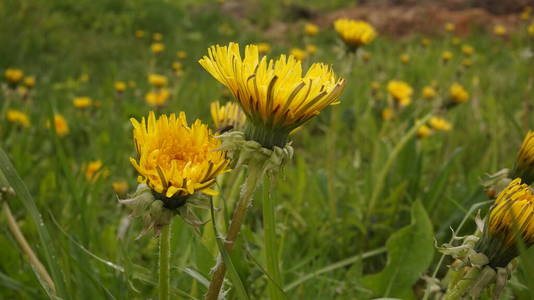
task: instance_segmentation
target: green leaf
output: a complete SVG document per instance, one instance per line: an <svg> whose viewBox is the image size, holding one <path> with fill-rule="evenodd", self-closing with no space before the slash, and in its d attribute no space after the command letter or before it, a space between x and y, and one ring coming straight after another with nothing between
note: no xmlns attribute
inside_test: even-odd
<svg viewBox="0 0 534 300"><path fill-rule="evenodd" d="M434 253L432 225L424 208L420 201L414 201L412 208L411 224L401 229L392 235L387 242L386 246L388 250L388 260L384 269L380 272L376 274L365 276L362 284L371 290L376 294L373 296L392 297L397 297L403 299L413 299L412 287L416 282L424 271L429 267Z"/></svg>

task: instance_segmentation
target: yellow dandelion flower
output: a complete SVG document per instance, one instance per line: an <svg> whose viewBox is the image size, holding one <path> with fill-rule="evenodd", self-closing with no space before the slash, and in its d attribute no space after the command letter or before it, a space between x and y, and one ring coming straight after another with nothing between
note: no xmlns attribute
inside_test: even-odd
<svg viewBox="0 0 534 300"><path fill-rule="evenodd" d="M393 109L389 108L386 108L382 110L381 114L382 120L386 121L391 119L393 118L395 114Z"/></svg>
<svg viewBox="0 0 534 300"><path fill-rule="evenodd" d="M55 132L57 136L62 137L68 134L69 132L69 127L67 122L64 117L60 114L55 114L54 116L54 120ZM50 122L47 122L47 127L49 128L51 127Z"/></svg>
<svg viewBox="0 0 534 300"><path fill-rule="evenodd" d="M433 132L431 128L426 125L421 125L417 130L417 137L420 138L425 138L431 135L432 135Z"/></svg>
<svg viewBox="0 0 534 300"><path fill-rule="evenodd" d="M449 22L445 24L444 27L445 31L449 32L453 32L455 29L455 24Z"/></svg>
<svg viewBox="0 0 534 300"><path fill-rule="evenodd" d="M157 74L150 74L149 73L148 78L149 83L155 87L160 88L166 86L168 81L166 76Z"/></svg>
<svg viewBox="0 0 534 300"><path fill-rule="evenodd" d="M88 82L90 79L89 75L85 73L84 73L80 75L79 81L82 82Z"/></svg>
<svg viewBox="0 0 534 300"><path fill-rule="evenodd" d="M170 92L167 88L163 88L156 91L154 91L148 92L145 96L145 102L151 106L158 107L164 106L168 100L170 96Z"/></svg>
<svg viewBox="0 0 534 300"><path fill-rule="evenodd" d="M529 131L525 137L518 153L515 163L514 167L511 173L513 178L520 177L525 183L530 184L534 182L534 131Z"/></svg>
<svg viewBox="0 0 534 300"><path fill-rule="evenodd" d="M401 54L400 59L401 63L406 64L408 64L410 61L410 56L407 54Z"/></svg>
<svg viewBox="0 0 534 300"><path fill-rule="evenodd" d="M534 38L534 23L532 23L528 28L528 32L531 37Z"/></svg>
<svg viewBox="0 0 534 300"><path fill-rule="evenodd" d="M102 169L103 164L101 160L95 160L97 161L92 161L88 163L84 166L85 172L84 170L86 180L90 182L95 182L101 177L105 176L107 172L105 171L107 170Z"/></svg>
<svg viewBox="0 0 534 300"><path fill-rule="evenodd" d="M30 88L30 89L35 87L36 82L35 77L31 76L27 76L29 77L25 77L23 83L25 87Z"/></svg>
<svg viewBox="0 0 534 300"><path fill-rule="evenodd" d="M452 125L446 120L442 118L434 116L429 119L429 124L431 128L437 131L449 131L452 129Z"/></svg>
<svg viewBox="0 0 534 300"><path fill-rule="evenodd" d="M425 86L422 91L422 97L425 99L430 100L434 99L437 95L437 93L433 86Z"/></svg>
<svg viewBox="0 0 534 300"><path fill-rule="evenodd" d="M379 90L381 86L380 82L376 81L372 81L374 82L371 82L371 88L373 91L377 91Z"/></svg>
<svg viewBox="0 0 534 300"><path fill-rule="evenodd" d="M120 181L113 181L112 184L112 189L119 195L125 195L128 191L129 186L127 181L122 180Z"/></svg>
<svg viewBox="0 0 534 300"><path fill-rule="evenodd" d="M197 119L190 127L187 122L185 113L181 112L177 117L174 113L169 116L163 115L156 119L154 112L150 112L147 120L143 117L140 123L132 117L131 122L134 128L133 133L138 159L130 158L132 164L139 174L138 182L147 184L156 194L156 199L161 199L168 208L174 208L170 202L176 201L183 202L183 197L199 192L210 194L216 194L213 190L209 189L215 182L217 175L225 172L229 162L225 152L216 150L221 146L221 141L213 136L206 125Z"/></svg>
<svg viewBox="0 0 534 300"><path fill-rule="evenodd" d="M334 27L337 32L345 43L349 48L349 49L354 50L359 47L370 43L376 38L377 34L374 28L368 23L363 21L359 21L344 18L334 21Z"/></svg>
<svg viewBox="0 0 534 300"><path fill-rule="evenodd" d="M431 40L427 38L423 38L422 40L421 38L421 45L425 48L429 47L431 43Z"/></svg>
<svg viewBox="0 0 534 300"><path fill-rule="evenodd" d="M267 53L271 50L271 48L270 44L263 42L264 43L259 43L257 44L258 50L260 55L263 55Z"/></svg>
<svg viewBox="0 0 534 300"><path fill-rule="evenodd" d="M290 55L291 55L297 59L298 60L302 61L306 59L308 55L308 54L305 50L298 48L292 48L290 51Z"/></svg>
<svg viewBox="0 0 534 300"><path fill-rule="evenodd" d="M145 32L142 30L136 30L135 33L135 37L138 39L140 39L144 37L145 36Z"/></svg>
<svg viewBox="0 0 534 300"><path fill-rule="evenodd" d="M449 51L444 51L441 56L442 61L445 63L446 63L452 59L453 55L453 53Z"/></svg>
<svg viewBox="0 0 534 300"><path fill-rule="evenodd" d="M162 40L163 39L163 35L160 33L154 33L152 36L152 37L154 41L158 41L158 42Z"/></svg>
<svg viewBox="0 0 534 300"><path fill-rule="evenodd" d="M405 82L396 80L390 80L387 85L387 89L389 93L393 98L395 100L402 106L406 106L410 104L411 102L411 98L413 94L413 90L411 86Z"/></svg>
<svg viewBox="0 0 534 300"><path fill-rule="evenodd" d="M220 105L219 101L215 101L210 104L210 110L212 119L217 132L222 132L230 130L242 130L246 121L246 117L242 110L237 103L233 102L229 102L222 106Z"/></svg>
<svg viewBox="0 0 534 300"><path fill-rule="evenodd" d="M489 265L493 267L504 267L514 258L519 255L516 244L517 240L522 240L527 248L534 243L534 196L531 187L526 184L521 184L521 178L516 178L500 193L490 211L484 227L482 237L476 245L475 250L486 255L489 260Z"/></svg>
<svg viewBox="0 0 534 300"><path fill-rule="evenodd" d="M452 45L453 45L455 46L460 45L461 41L462 40L458 37L453 37L451 41Z"/></svg>
<svg viewBox="0 0 534 300"><path fill-rule="evenodd" d="M460 104L465 102L468 101L469 97L469 93L464 89L464 87L457 83L454 83L450 86L449 91L449 96L452 101L456 104Z"/></svg>
<svg viewBox="0 0 534 300"><path fill-rule="evenodd" d="M181 62L176 61L172 63L171 67L173 71L177 72L182 70L183 68L183 66Z"/></svg>
<svg viewBox="0 0 534 300"><path fill-rule="evenodd" d="M14 124L17 124L23 127L28 128L30 127L30 122L29 118L27 114L21 111L12 109L8 109L6 113L6 117L8 121Z"/></svg>
<svg viewBox="0 0 534 300"><path fill-rule="evenodd" d="M154 54L158 54L164 51L165 49L165 45L163 43L159 43L159 42L157 43L153 43L151 46L151 50Z"/></svg>
<svg viewBox="0 0 534 300"><path fill-rule="evenodd" d="M93 101L92 100L90 97L77 97L73 99L73 103L74 107L78 108L83 109L87 108L91 106Z"/></svg>
<svg viewBox="0 0 534 300"><path fill-rule="evenodd" d="M372 53L367 52L363 52L362 51L361 56L364 62L369 62L370 60L372 55L370 54Z"/></svg>
<svg viewBox="0 0 534 300"><path fill-rule="evenodd" d="M306 23L304 27L304 31L306 35L313 36L317 35L319 32L319 28L317 25L310 23Z"/></svg>
<svg viewBox="0 0 534 300"><path fill-rule="evenodd" d="M114 83L114 85L116 92L121 93L125 91L127 87L126 83L122 81L118 81Z"/></svg>
<svg viewBox="0 0 534 300"><path fill-rule="evenodd" d="M249 123L246 132L247 138L260 142L264 147L285 146L289 132L298 127L321 112L327 106L339 103L338 99L344 87L344 79L338 79L330 67L321 63L313 63L303 77L301 62L291 55L287 57L283 55L276 60L269 60L265 57L259 58L258 46L250 45L245 48L245 57L241 57L238 44L231 43L227 46L211 46L208 56L204 56L199 62L213 77L226 86L240 103Z"/></svg>
<svg viewBox="0 0 534 300"><path fill-rule="evenodd" d="M16 84L23 80L24 76L24 75L23 71L19 69L9 68L7 69L6 69L4 74L5 78L8 82L12 84Z"/></svg>
<svg viewBox="0 0 534 300"><path fill-rule="evenodd" d="M183 59L187 58L187 53L185 51L181 50L179 51L178 51L176 55L178 59Z"/></svg>
<svg viewBox="0 0 534 300"><path fill-rule="evenodd" d="M473 63L471 59L470 58L466 58L462 60L462 64L465 68L469 68L471 67Z"/></svg>
<svg viewBox="0 0 534 300"><path fill-rule="evenodd" d="M308 54L312 55L316 53L318 49L317 46L313 45L314 44L310 44L306 46L306 50L307 54Z"/></svg>
<svg viewBox="0 0 534 300"><path fill-rule="evenodd" d="M498 36L503 36L507 34L507 28L501 25L495 25L493 29L493 33Z"/></svg>
<svg viewBox="0 0 534 300"><path fill-rule="evenodd" d="M522 20L526 20L530 19L532 11L532 7L531 6L527 6L525 7L524 7L523 11L522 11L520 16Z"/></svg>
<svg viewBox="0 0 534 300"><path fill-rule="evenodd" d="M462 53L468 56L472 56L470 55L474 54L474 48L470 45L463 45L462 48Z"/></svg>

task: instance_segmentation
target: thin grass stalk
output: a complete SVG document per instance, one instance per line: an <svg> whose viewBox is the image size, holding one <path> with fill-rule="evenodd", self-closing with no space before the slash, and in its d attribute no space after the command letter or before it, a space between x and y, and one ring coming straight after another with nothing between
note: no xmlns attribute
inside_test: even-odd
<svg viewBox="0 0 534 300"><path fill-rule="evenodd" d="M283 286L279 264L276 236L275 207L274 202L271 196L271 180L268 176L264 176L263 189L263 205L262 209L264 232L264 241L266 264L267 271L274 282L268 281L268 293L270 299L283 299L283 297L276 285Z"/></svg>
<svg viewBox="0 0 534 300"><path fill-rule="evenodd" d="M162 227L159 238L159 300L169 300L169 285L170 277L169 279L170 265L170 240L171 224Z"/></svg>

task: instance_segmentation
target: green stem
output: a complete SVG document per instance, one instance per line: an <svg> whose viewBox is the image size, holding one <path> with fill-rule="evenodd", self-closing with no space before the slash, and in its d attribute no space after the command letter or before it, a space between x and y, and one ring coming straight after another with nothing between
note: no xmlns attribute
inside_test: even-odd
<svg viewBox="0 0 534 300"><path fill-rule="evenodd" d="M170 261L170 238L171 224L164 226L161 230L159 240L160 244L159 251L159 300L169 300L169 283Z"/></svg>
<svg viewBox="0 0 534 300"><path fill-rule="evenodd" d="M224 245L227 252L230 253L234 246L242 224L244 221L254 193L258 183L263 175L262 168L263 170L263 164L259 165L251 165L249 167L249 172L245 183L245 187L234 212L225 241ZM214 300L218 299L219 294L224 278L226 270L226 266L222 261L222 259L218 259L206 296L205 300Z"/></svg>
<svg viewBox="0 0 534 300"><path fill-rule="evenodd" d="M269 176L265 176L263 186L263 210L264 240L266 263L266 268L271 277L274 282L268 281L268 291L270 299L284 299L276 285L282 286L282 280L279 265L277 245L276 241L275 205L270 193L271 184Z"/></svg>
<svg viewBox="0 0 534 300"><path fill-rule="evenodd" d="M428 119L432 116L432 112L431 112L415 123L413 127L407 132L397 144L390 154L376 180L368 206L364 222L364 226L368 221L372 214L374 207L384 187L386 178L391 168L397 157L409 140L414 137L418 129L421 125L426 123Z"/></svg>
<svg viewBox="0 0 534 300"><path fill-rule="evenodd" d="M481 269L473 267L466 273L463 277L452 289L448 289L445 295L441 300L458 300L462 298L470 289L477 279Z"/></svg>

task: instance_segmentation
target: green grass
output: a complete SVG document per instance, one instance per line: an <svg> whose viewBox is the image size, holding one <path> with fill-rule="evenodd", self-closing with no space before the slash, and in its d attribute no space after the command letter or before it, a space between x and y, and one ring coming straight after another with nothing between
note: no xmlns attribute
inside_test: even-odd
<svg viewBox="0 0 534 300"><path fill-rule="evenodd" d="M413 288L418 299L424 289L422 280L400 287L390 285L387 291L377 288L391 270L384 247L391 236L404 240L401 229L426 224L417 205L428 215L437 245L446 242L472 205L488 200L480 186L480 177L504 168L511 168L523 136L534 123L532 117L525 118L525 102L532 104L533 61L521 57L522 51L531 46L523 26L506 41L478 29L462 40L476 48L471 69L461 71L461 47L451 45L450 36L434 36L428 49L421 48L418 34L402 39L382 35L364 50L372 54L371 62L355 61L339 106L330 107L292 137L296 157L273 183L272 200L276 215L276 243L283 287L289 299L364 299ZM19 197L8 200L22 231L54 279L59 296L65 299L141 299L157 297L158 241L149 234L135 241L143 222L134 218L122 238L117 233L129 212L119 205L110 182L125 179L134 192L136 175L127 158L134 155L129 118L145 116L150 109L142 99L149 88L146 77L151 71L167 75L171 80L172 98L161 113L185 111L190 121L199 118L209 123L209 102L228 98L223 89L197 62L211 44L271 42L274 55L305 45L299 32L271 41L264 37L263 27L284 14L267 2L260 4L270 15L255 11L248 20L237 21L219 12L217 4L192 1L165 2L144 0L128 1L7 1L0 2L0 72L10 67L21 68L27 74L36 76L37 85L28 99L11 98L9 106L29 113L32 127L26 129L7 122L3 114L0 119L0 145L16 169L10 169L0 151L1 168ZM218 249L210 223L202 228L200 235L176 216L171 233L171 295L201 299ZM266 298L268 287L262 219L262 197L259 189L231 258L235 271L229 284L241 281L250 299ZM48 297L5 225L0 233L0 298L35 299ZM454 125L453 130L423 139L405 137L415 122L431 110L432 103L419 97L422 88L435 80L443 98L452 82L459 81L470 93L470 101L449 111L445 117ZM414 103L390 121L382 121L375 106L385 104L387 80L401 79L415 87ZM332 28L322 28L320 35L308 39L320 48L304 65L316 60L328 63L339 73L347 62L337 58L338 39ZM506 293L527 299L533 295L521 285L532 286L531 260L526 254ZM223 217L217 229L224 232L235 201L235 174L229 174L221 186L220 201L228 208L214 212ZM55 112L65 115L71 132L60 139L45 124ZM92 183L84 177L83 165L100 159L110 174ZM150 52L150 33L161 32L167 50L156 60ZM74 108L71 101L76 96L88 96L101 102L101 107L83 111ZM187 51L182 78L175 78L170 69L177 50ZM433 249L427 264L412 269L432 275L441 255ZM115 95L113 85L118 80L136 82L121 98ZM451 50L455 57L445 66L439 63L442 51ZM470 217L459 235L470 234L476 226ZM372 81L381 82L378 99L370 95ZM133 36L136 29L143 29L149 35L139 41ZM400 53L411 54L409 65L400 64ZM1 108L7 101L6 93L0 93ZM83 73L89 76L88 83L78 80ZM203 221L210 218L209 212L200 214ZM443 276L448 259L437 274ZM235 287L228 298L238 298ZM402 279L415 276L410 271Z"/></svg>

